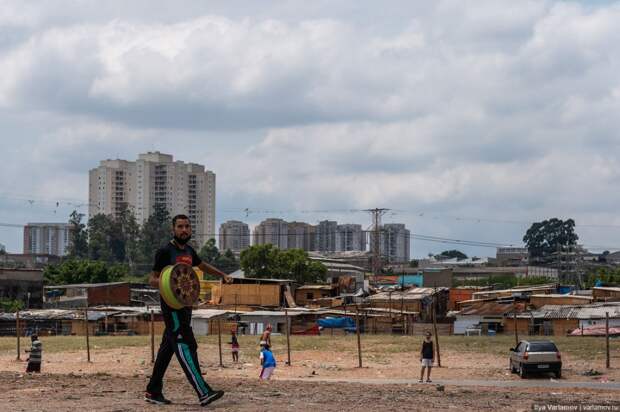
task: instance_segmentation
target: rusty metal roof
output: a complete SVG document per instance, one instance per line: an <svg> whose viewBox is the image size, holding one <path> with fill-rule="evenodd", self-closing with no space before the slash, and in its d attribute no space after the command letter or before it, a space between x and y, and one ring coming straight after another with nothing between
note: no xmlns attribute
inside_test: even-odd
<svg viewBox="0 0 620 412"><path fill-rule="evenodd" d="M459 312L456 316L502 316L509 313L513 313L515 306L513 303L506 303L488 302L478 306L472 307L468 307ZM516 309L517 313L523 312L525 309L525 304L521 302L516 304Z"/></svg>

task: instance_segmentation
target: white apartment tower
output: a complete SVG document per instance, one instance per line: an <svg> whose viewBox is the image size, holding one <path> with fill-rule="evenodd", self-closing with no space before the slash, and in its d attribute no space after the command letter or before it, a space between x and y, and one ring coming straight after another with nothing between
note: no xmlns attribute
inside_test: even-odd
<svg viewBox="0 0 620 412"><path fill-rule="evenodd" d="M164 205L172 217L177 214L186 214L192 222L193 237L199 247L215 234L215 174L202 165L173 160L173 156L157 152L150 152L139 155L138 160L134 162L122 160L101 160L99 167L89 171L89 217L101 213L115 216L127 206L134 212L138 223L142 224L153 212L156 204Z"/></svg>
<svg viewBox="0 0 620 412"><path fill-rule="evenodd" d="M250 247L250 232L249 227L246 223L239 221L232 220L221 224L219 234L219 248L222 253L229 249L235 252L239 252Z"/></svg>

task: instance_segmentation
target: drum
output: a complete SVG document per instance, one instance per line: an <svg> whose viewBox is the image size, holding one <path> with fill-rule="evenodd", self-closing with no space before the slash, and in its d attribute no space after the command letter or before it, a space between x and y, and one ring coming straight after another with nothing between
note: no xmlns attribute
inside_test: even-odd
<svg viewBox="0 0 620 412"><path fill-rule="evenodd" d="M192 306L198 303L201 285L197 275L192 267L183 263L178 263L171 266L166 266L161 273L159 287L161 295L165 302L174 309L180 309L187 306Z"/></svg>

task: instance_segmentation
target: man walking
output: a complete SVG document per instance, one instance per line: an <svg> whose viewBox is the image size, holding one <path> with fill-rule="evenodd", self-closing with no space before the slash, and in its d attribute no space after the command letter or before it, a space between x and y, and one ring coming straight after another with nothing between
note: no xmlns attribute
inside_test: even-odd
<svg viewBox="0 0 620 412"><path fill-rule="evenodd" d="M197 356L197 344L191 326L192 307L186 307L176 310L167 305L161 296L160 301L165 328L154 366L152 375L146 389L145 400L150 403L159 404L170 404L171 402L163 396L163 378L173 354L175 354L190 383L196 392L201 406L205 406L223 396L224 392L210 387L203 378ZM219 276L227 282L231 280L229 276L212 266L202 261L195 251L188 243L191 238L191 224L189 218L184 215L177 215L172 219L173 239L165 246L157 251L153 268L149 281L152 287L159 287L159 279L161 271L167 266L182 263L192 266L198 266L203 272Z"/></svg>
<svg viewBox="0 0 620 412"><path fill-rule="evenodd" d="M434 359L434 350L433 345L432 336L430 332L426 332L424 341L423 341L421 350L420 354L421 368L420 380L419 381L421 384L423 381L425 368L427 368L427 378L426 382L428 383L432 382L430 378L431 371Z"/></svg>

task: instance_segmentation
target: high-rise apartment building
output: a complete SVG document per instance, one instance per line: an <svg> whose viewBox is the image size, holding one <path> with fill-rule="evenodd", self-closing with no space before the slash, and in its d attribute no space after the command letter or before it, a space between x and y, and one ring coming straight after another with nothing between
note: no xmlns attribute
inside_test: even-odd
<svg viewBox="0 0 620 412"><path fill-rule="evenodd" d="M392 223L394 224L385 224L381 226L380 239L380 251L384 263L402 263L409 262L410 258L410 231L402 224ZM371 250L372 248L373 238L371 235Z"/></svg>
<svg viewBox="0 0 620 412"><path fill-rule="evenodd" d="M336 251L362 251L366 250L367 241L365 232L362 230L362 226L358 224L343 224L337 226L335 239L336 243Z"/></svg>
<svg viewBox="0 0 620 412"><path fill-rule="evenodd" d="M102 160L99 166L89 171L89 217L101 213L116 216L125 208L129 208L135 213L138 223L145 222L155 209L155 205L164 206L172 216L186 213L192 222L194 240L199 247L210 238L215 237L215 195L216 185L214 173L205 169L203 165L172 160L174 156L155 152L141 153L135 162L123 160Z"/></svg>
<svg viewBox="0 0 620 412"><path fill-rule="evenodd" d="M287 245L288 249L302 249L305 251L311 251L316 250L316 226L314 226L304 222L288 222L288 236Z"/></svg>
<svg viewBox="0 0 620 412"><path fill-rule="evenodd" d="M239 221L232 220L221 224L219 234L219 248L222 253L229 249L235 252L239 252L250 247L250 232L249 227L246 223Z"/></svg>
<svg viewBox="0 0 620 412"><path fill-rule="evenodd" d="M63 256L67 254L67 249L69 245L72 225L67 223L28 223L24 228L24 246L23 248L24 254L46 254L50 255Z"/></svg>
<svg viewBox="0 0 620 412"><path fill-rule="evenodd" d="M319 223L316 230L316 250L320 252L336 252L336 234L338 225L336 221L325 220L320 222Z"/></svg>
<svg viewBox="0 0 620 412"><path fill-rule="evenodd" d="M254 228L253 239L253 245L272 244L280 249L284 250L288 248L288 224L284 220L276 218L270 218L263 221Z"/></svg>

